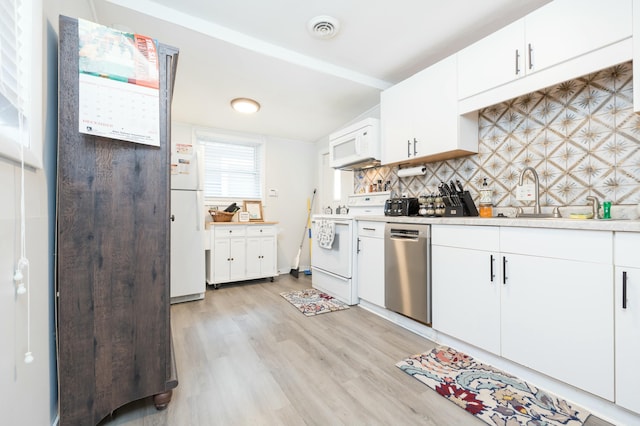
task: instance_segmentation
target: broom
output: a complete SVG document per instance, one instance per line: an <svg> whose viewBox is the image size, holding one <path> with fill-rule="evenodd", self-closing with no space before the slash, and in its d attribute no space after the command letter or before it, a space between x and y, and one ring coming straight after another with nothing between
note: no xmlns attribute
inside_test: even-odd
<svg viewBox="0 0 640 426"><path fill-rule="evenodd" d="M308 210L308 214L307 219L305 223L305 227L303 231L302 238L297 254L294 261L294 267L290 270L290 274L297 278L298 278L299 274L299 263L302 249L303 245L306 235L307 231L307 227L309 222L316 193L316 189L314 189L310 207Z"/></svg>

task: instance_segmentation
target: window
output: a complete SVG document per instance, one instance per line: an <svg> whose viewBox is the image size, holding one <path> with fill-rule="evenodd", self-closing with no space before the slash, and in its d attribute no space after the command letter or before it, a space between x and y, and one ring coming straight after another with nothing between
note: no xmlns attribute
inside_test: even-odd
<svg viewBox="0 0 640 426"><path fill-rule="evenodd" d="M0 0L0 155L19 161L21 157L21 147L24 147L25 163L38 167L41 166L41 152L37 152L40 148L41 123L34 127L35 111L41 111L40 102L32 102L33 95L41 96L42 74L33 73L32 70L42 71L41 56L42 45L34 46L31 41L40 41L42 32L41 25L33 25L42 21L38 18L42 9L40 0Z"/></svg>
<svg viewBox="0 0 640 426"><path fill-rule="evenodd" d="M262 139L233 136L198 130L196 134L197 143L203 144L205 152L205 178L204 193L206 199L251 199L262 200L263 196L264 143Z"/></svg>

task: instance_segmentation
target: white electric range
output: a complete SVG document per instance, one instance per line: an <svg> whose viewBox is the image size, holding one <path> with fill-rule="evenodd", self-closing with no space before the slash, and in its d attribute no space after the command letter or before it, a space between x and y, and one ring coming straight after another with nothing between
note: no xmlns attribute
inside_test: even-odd
<svg viewBox="0 0 640 426"><path fill-rule="evenodd" d="M385 202L390 196L390 192L374 192L376 193L355 194L348 196L348 212L342 212L338 214L316 214L312 216L312 242L313 246L311 264L313 287L332 296L341 301L353 306L359 302L355 273L357 238L354 221L356 216L383 215ZM332 244L326 244L328 238L327 229L332 235ZM324 231L324 235L318 234Z"/></svg>

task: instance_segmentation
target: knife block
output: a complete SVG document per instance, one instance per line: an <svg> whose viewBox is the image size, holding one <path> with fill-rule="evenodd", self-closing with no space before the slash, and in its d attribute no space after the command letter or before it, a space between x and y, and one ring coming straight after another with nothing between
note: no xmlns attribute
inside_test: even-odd
<svg viewBox="0 0 640 426"><path fill-rule="evenodd" d="M479 213L469 192L465 190L461 195L461 199L464 209L464 216L478 216Z"/></svg>
<svg viewBox="0 0 640 426"><path fill-rule="evenodd" d="M465 216L464 211L464 206L454 206L446 205L445 207L445 211L444 216L447 217L461 217Z"/></svg>
<svg viewBox="0 0 640 426"><path fill-rule="evenodd" d="M478 216L479 214L477 209L469 192L470 191L464 191L462 192L458 192L458 196L461 202L461 205L453 205L449 197L443 197L445 204L445 210L444 217Z"/></svg>

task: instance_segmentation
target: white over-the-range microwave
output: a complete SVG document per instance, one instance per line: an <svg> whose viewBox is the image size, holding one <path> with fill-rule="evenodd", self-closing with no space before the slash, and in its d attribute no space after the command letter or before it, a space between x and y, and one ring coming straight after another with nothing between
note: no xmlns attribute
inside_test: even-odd
<svg viewBox="0 0 640 426"><path fill-rule="evenodd" d="M375 118L367 118L330 135L329 142L330 166L337 169L348 170L360 169L375 166L380 164L380 121Z"/></svg>

